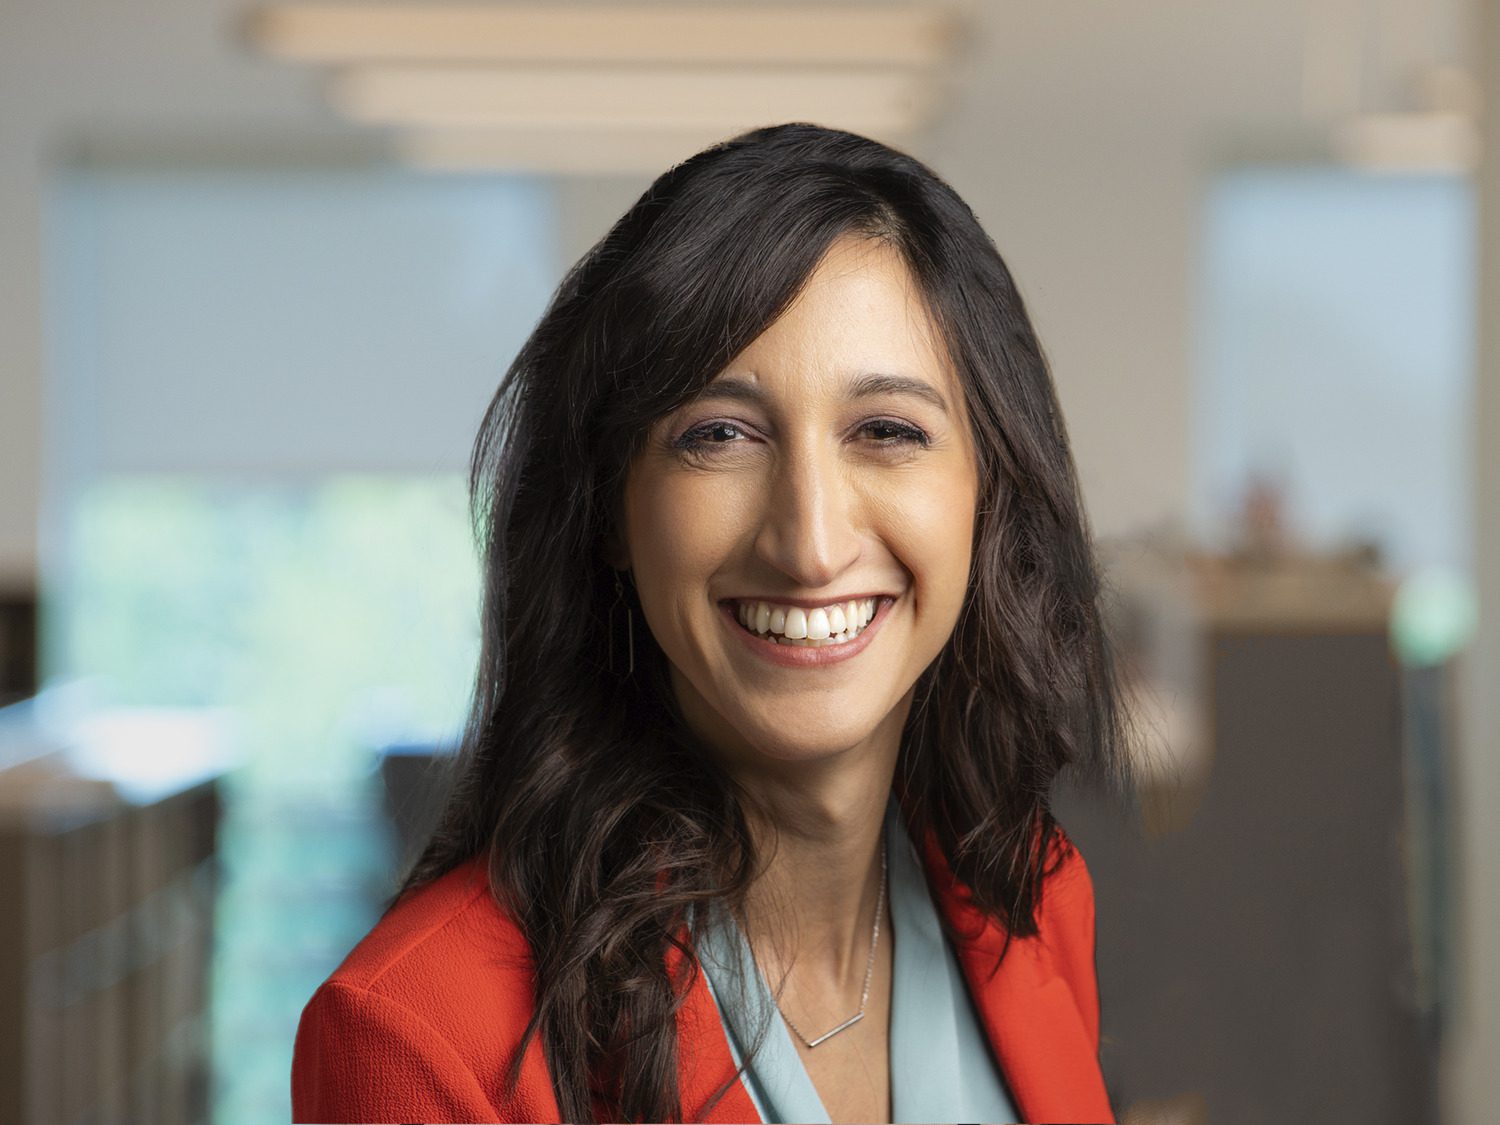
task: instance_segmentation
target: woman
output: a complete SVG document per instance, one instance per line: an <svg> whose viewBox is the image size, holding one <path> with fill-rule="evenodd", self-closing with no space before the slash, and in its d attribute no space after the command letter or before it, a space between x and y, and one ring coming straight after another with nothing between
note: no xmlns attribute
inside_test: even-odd
<svg viewBox="0 0 1500 1125"><path fill-rule="evenodd" d="M471 485L485 553L484 638L474 702L446 815L390 911L309 1002L298 1031L292 1086L297 1120L1110 1120L1099 1068L1092 890L1083 861L1048 813L1050 783L1069 762L1116 769L1120 719L1095 570L1066 437L1045 363L1007 269L966 205L925 166L872 140L809 125L781 125L721 143L664 173L569 275L501 384L475 445Z"/></svg>

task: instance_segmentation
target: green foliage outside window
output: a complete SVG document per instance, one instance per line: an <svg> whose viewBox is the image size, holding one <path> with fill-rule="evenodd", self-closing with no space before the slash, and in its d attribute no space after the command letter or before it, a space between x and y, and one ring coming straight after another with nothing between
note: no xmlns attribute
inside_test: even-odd
<svg viewBox="0 0 1500 1125"><path fill-rule="evenodd" d="M374 921L394 878L394 849L382 811L376 752L393 741L442 742L456 736L469 695L478 639L478 579L462 478L454 474L424 478L365 475L276 483L169 477L114 477L90 484L70 513L67 580L55 599L51 671L94 679L94 696L103 704L228 708L245 764L226 781L213 1002L216 1122L243 1125L289 1119L288 1077L295 1020L309 994Z"/></svg>

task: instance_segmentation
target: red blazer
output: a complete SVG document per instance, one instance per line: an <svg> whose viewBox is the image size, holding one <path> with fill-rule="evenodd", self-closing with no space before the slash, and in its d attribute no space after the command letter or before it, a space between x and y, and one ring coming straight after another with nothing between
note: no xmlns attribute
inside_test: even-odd
<svg viewBox="0 0 1500 1125"><path fill-rule="evenodd" d="M533 985L528 944L517 926L488 893L484 858L475 858L405 897L379 921L305 1006L297 1032L292 1070L293 1121L556 1122L561 1119L538 1039L530 1043L514 1090L502 1079L532 1010ZM996 968L1004 930L974 909L935 845L926 847L925 864L942 913L966 936L956 944L956 953L987 1036L1019 1114L1028 1122L1114 1122L1097 1060L1099 1016L1094 960L1094 908L1091 882L1081 854L1064 839L1058 843L1063 862L1047 880L1036 937L1017 938ZM713 1107L705 1103L736 1070L712 997L699 973L679 1016L680 1084L686 1121L757 1122L759 1115L739 1082Z"/></svg>

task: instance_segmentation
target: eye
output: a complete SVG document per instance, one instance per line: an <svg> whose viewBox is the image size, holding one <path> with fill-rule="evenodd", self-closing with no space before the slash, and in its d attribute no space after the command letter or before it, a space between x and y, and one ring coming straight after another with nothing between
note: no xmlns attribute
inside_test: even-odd
<svg viewBox="0 0 1500 1125"><path fill-rule="evenodd" d="M715 446L733 443L733 436L725 437L724 435L739 435L743 436L744 432L739 425L728 421L717 420L701 424L686 431L672 443L676 449L693 453L709 446Z"/></svg>
<svg viewBox="0 0 1500 1125"><path fill-rule="evenodd" d="M671 443L674 449L686 454L711 455L718 448L739 444L741 439L749 437L745 429L737 423L721 419L702 423L689 429ZM862 423L858 428L858 432L869 434L878 447L887 448L905 447L927 448L932 440L926 432L910 424L892 419L875 419Z"/></svg>
<svg viewBox="0 0 1500 1125"><path fill-rule="evenodd" d="M876 419L863 424L861 428L876 437L877 444L890 446L901 445L911 445L924 448L930 444L930 438L924 431L905 423L889 419Z"/></svg>

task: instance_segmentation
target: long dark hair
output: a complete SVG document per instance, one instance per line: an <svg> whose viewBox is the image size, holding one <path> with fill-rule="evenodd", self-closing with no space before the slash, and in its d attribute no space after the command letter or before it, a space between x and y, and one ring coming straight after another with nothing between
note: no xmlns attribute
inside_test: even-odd
<svg viewBox="0 0 1500 1125"><path fill-rule="evenodd" d="M1019 936L1034 934L1049 858L1067 845L1048 808L1053 778L1072 762L1120 775L1122 718L1111 646L1101 619L1099 578L1052 378L1009 272L974 215L952 189L917 160L864 137L801 123L757 129L708 149L665 172L569 273L500 384L473 448L470 488L484 571L483 638L473 701L442 823L403 885L403 894L483 852L496 896L522 927L535 956L536 1008L525 1039L540 1034L563 1120L680 1120L675 1017L697 965L683 928L694 904L741 905L756 866L750 831L732 785L679 719L665 663L628 585L617 607L616 574L602 554L627 468L652 424L684 403L779 317L837 237L882 239L900 251L923 293L962 383L980 460L981 482L968 593L950 642L919 679L898 759L898 780L913 839L932 833L976 904ZM634 614L633 652L626 652L625 606Z"/></svg>

